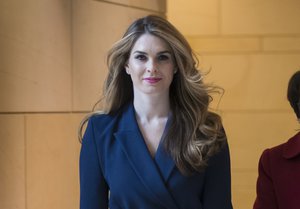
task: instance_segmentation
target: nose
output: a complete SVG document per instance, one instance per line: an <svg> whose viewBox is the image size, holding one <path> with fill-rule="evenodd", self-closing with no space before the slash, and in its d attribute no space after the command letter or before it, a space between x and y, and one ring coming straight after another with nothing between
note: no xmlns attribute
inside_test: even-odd
<svg viewBox="0 0 300 209"><path fill-rule="evenodd" d="M151 59L147 65L147 72L152 73L157 73L158 69L158 67L157 63L154 62L156 61L151 61Z"/></svg>

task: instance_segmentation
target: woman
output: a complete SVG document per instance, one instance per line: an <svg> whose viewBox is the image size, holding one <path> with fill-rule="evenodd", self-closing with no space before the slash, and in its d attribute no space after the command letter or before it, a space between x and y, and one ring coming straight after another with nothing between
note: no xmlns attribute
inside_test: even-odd
<svg viewBox="0 0 300 209"><path fill-rule="evenodd" d="M108 65L109 71L104 88L103 113L95 112L88 120L88 125L82 141L82 146L80 158L80 209L86 209L149 209L231 209L230 166L229 152L220 117L207 109L211 100L209 92L217 89L205 85L202 80L202 76L196 68L196 62L189 44L173 25L161 17L150 15L137 20L130 25L122 38L113 46L108 55Z"/></svg>
<svg viewBox="0 0 300 209"><path fill-rule="evenodd" d="M299 209L300 205L300 131L295 136L291 137L288 141L275 147L265 150L262 154L259 163L259 175L257 181L257 196L254 205L254 209ZM300 117L300 71L297 71L290 79L288 86L287 97L299 121Z"/></svg>

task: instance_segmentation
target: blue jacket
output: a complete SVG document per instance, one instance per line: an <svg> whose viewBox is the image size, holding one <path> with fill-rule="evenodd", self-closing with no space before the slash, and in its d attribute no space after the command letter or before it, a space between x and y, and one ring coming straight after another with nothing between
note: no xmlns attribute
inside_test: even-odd
<svg viewBox="0 0 300 209"><path fill-rule="evenodd" d="M163 150L163 145L159 145L154 158L151 157L138 126L135 116L133 105L131 104L124 109L125 110L113 116L105 114L93 116L90 119L83 139L80 156L80 209L193 209L232 209L231 198L230 163L228 146L227 145L219 152L209 160L208 166L203 172L195 174L191 176L184 176L180 173L171 157Z"/></svg>

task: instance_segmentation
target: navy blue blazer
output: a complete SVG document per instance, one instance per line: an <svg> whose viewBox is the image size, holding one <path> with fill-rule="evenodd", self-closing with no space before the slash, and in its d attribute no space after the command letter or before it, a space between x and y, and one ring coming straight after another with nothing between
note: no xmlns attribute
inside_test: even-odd
<svg viewBox="0 0 300 209"><path fill-rule="evenodd" d="M121 112L113 116L104 114L91 117L84 135L80 156L80 209L193 209L232 209L231 198L230 162L228 146L227 145L219 152L209 160L208 166L203 172L190 176L183 176L177 168L173 160L164 150L163 145L160 144L154 157L151 156L148 150L138 126L135 116L134 108L131 103Z"/></svg>

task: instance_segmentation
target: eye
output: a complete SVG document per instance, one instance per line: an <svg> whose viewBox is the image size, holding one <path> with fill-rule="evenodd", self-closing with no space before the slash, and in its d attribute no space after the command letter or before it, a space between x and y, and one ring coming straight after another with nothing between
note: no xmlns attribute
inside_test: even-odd
<svg viewBox="0 0 300 209"><path fill-rule="evenodd" d="M158 56L158 60L161 61L169 60L170 59L168 55L162 54Z"/></svg>
<svg viewBox="0 0 300 209"><path fill-rule="evenodd" d="M147 57L145 55L141 54L137 55L136 54L135 59L137 59L143 61L147 59Z"/></svg>

